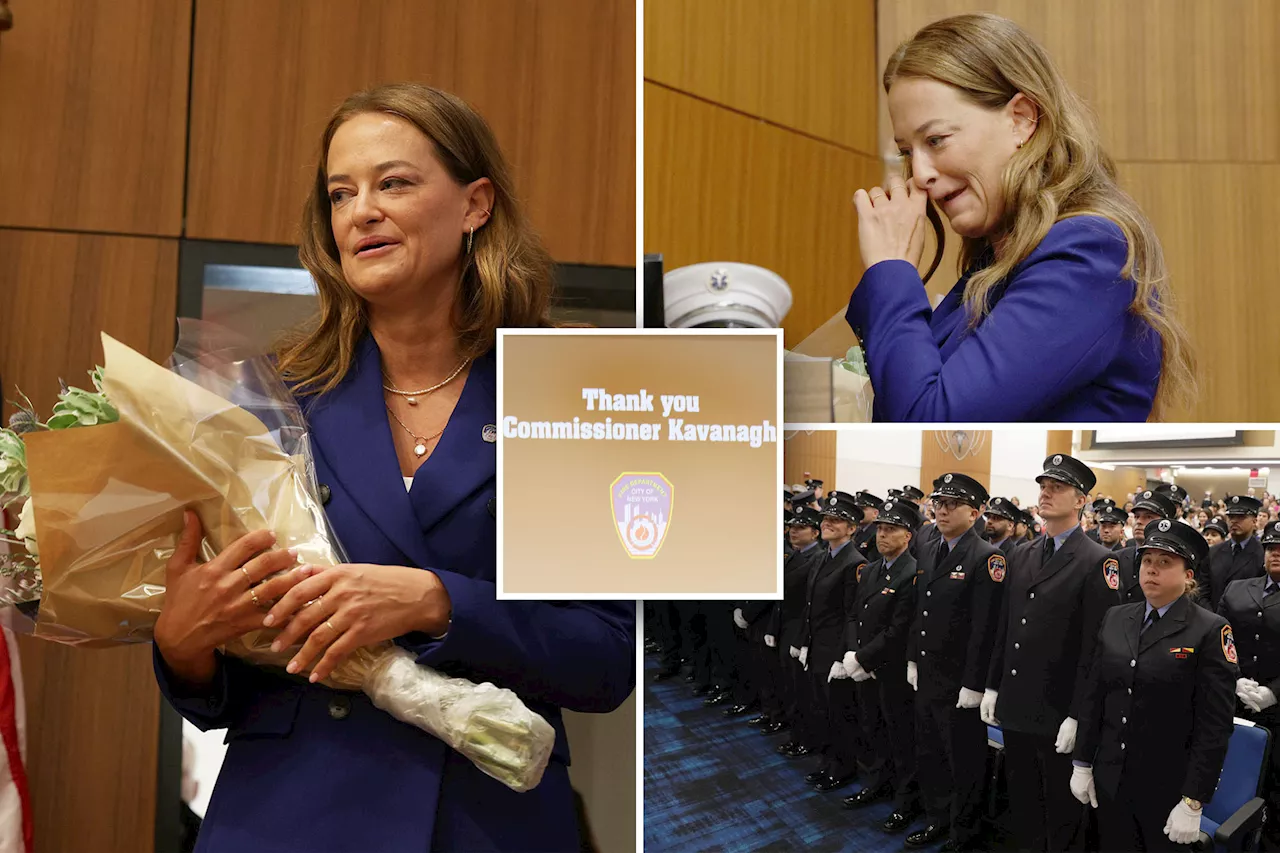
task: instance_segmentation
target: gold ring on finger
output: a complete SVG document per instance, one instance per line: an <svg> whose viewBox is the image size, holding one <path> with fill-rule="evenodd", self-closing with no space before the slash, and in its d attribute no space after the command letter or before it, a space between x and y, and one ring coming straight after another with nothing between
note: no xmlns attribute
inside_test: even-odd
<svg viewBox="0 0 1280 853"><path fill-rule="evenodd" d="M338 633L338 631L332 624L330 620L325 620L325 624L334 634Z"/></svg>
<svg viewBox="0 0 1280 853"><path fill-rule="evenodd" d="M244 566L240 566L239 569L244 575L249 582L252 587L254 582Z"/></svg>
<svg viewBox="0 0 1280 853"><path fill-rule="evenodd" d="M256 594L256 590L251 587L249 590L250 595L253 603L257 608L261 609L262 606Z"/></svg>
<svg viewBox="0 0 1280 853"><path fill-rule="evenodd" d="M304 603L303 608L308 607L321 601L322 596L317 596L317 597L308 601Z"/></svg>

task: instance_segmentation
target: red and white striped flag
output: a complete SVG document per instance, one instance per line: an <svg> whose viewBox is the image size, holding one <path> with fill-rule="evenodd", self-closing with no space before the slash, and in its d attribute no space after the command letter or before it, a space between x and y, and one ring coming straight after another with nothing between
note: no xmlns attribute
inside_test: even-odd
<svg viewBox="0 0 1280 853"><path fill-rule="evenodd" d="M3 747L0 751L0 853L32 853L33 823L28 783L25 767L26 737L26 713L17 643L11 625L14 620L25 619L10 607L2 607L0 611L0 743ZM12 517L6 519L0 510L0 527L12 529ZM9 545L0 540L0 557L9 551Z"/></svg>

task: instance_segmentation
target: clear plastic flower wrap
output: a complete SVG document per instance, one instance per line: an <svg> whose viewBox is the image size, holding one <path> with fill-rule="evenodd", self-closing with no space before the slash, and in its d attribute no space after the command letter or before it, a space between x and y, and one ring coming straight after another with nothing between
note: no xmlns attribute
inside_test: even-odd
<svg viewBox="0 0 1280 853"><path fill-rule="evenodd" d="M205 533L202 550L208 559L251 530L270 529L278 535L278 547L297 549L300 561L324 567L346 561L322 508L304 415L267 356L249 353L231 334L209 324L185 320L168 370L103 334L106 364L101 387L120 420L81 428L31 432L23 435L42 589L34 634L61 643L98 647L149 641L164 600L165 567L177 544L186 507L197 512ZM324 683L335 688L364 690L381 709L442 739L486 773L519 792L530 789L540 781L556 737L553 728L509 690L445 676L417 663L410 653L388 642L354 652ZM278 631L265 629L248 633L223 651L260 666L282 670L298 649L269 650Z"/></svg>

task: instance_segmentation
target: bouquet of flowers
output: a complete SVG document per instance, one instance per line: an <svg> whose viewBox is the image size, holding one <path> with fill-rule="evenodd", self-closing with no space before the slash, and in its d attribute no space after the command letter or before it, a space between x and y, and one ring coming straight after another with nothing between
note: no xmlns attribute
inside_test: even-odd
<svg viewBox="0 0 1280 853"><path fill-rule="evenodd" d="M164 600L165 567L182 531L184 509L196 511L206 535L201 550L208 559L252 529L275 531L280 547L297 549L301 561L322 567L346 561L322 510L305 421L297 404L266 356L246 356L224 333L197 322L183 321L182 337L167 370L104 334L105 367L93 372L94 392L64 387L51 419L42 424L29 401L0 433L0 509L23 504L17 529L1 533L27 552L0 558L0 571L14 579L6 600L29 611L38 602L34 635L58 642L96 647L149 641ZM517 791L531 790L540 780L556 738L553 728L509 690L444 675L418 664L410 652L388 642L355 651L324 683L334 688L362 690L383 710L442 739L486 773ZM222 651L257 665L282 670L298 648L273 653L269 646L279 631L265 629L248 633Z"/></svg>

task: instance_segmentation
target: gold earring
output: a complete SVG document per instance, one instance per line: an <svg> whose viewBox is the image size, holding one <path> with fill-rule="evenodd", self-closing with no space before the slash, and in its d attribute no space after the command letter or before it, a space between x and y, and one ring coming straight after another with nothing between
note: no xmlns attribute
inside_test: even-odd
<svg viewBox="0 0 1280 853"><path fill-rule="evenodd" d="M468 255L472 252L474 233L474 226L471 226L468 236L467 251Z"/></svg>
<svg viewBox="0 0 1280 853"><path fill-rule="evenodd" d="M1019 140L1017 144L1017 148L1020 149L1023 147L1023 141Z"/></svg>

